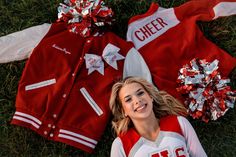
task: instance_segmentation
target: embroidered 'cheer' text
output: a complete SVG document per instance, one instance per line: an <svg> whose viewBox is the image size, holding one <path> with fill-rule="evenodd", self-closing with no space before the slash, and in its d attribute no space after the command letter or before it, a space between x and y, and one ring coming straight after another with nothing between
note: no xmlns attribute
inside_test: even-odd
<svg viewBox="0 0 236 157"><path fill-rule="evenodd" d="M166 26L168 25L162 18L158 18L154 20L153 20L137 30L137 31L134 32L135 35L138 40L143 41L148 38L154 34L155 34Z"/></svg>

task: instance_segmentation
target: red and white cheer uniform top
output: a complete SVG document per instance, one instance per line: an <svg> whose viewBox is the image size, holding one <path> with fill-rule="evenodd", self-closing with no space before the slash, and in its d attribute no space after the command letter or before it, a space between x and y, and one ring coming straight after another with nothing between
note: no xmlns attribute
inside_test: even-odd
<svg viewBox="0 0 236 157"><path fill-rule="evenodd" d="M124 134L116 138L113 142L111 150L111 157L171 157L191 157L189 156L196 157L205 157L207 156L201 145L195 132L191 125L185 117L179 116L168 116L160 119L160 131L158 136L155 141L151 141L141 136L137 133L135 129L131 128Z"/></svg>
<svg viewBox="0 0 236 157"><path fill-rule="evenodd" d="M18 91L16 101L16 110L11 123L29 128L48 139L65 143L76 147L88 152L92 152L104 131L110 117L109 100L111 88L115 81L127 76L139 76L151 81L151 76L146 64L140 54L133 48L133 44L127 42L111 32L107 32L101 35L84 38L68 31L65 23L55 23L51 25L43 25L31 28L5 36L0 38L0 49L1 62L7 62L26 58L29 54L30 50L33 50L26 64L20 81L18 87Z"/></svg>
<svg viewBox="0 0 236 157"><path fill-rule="evenodd" d="M135 47L141 54L148 65L152 75L154 82L160 90L164 90L171 94L177 98L182 99L180 95L176 90L177 85L176 82L178 76L178 72L181 67L186 64L189 64L193 58L206 59L206 61L211 62L218 58L219 62L219 71L223 77L226 77L236 65L236 58L232 57L213 43L207 39L206 39L196 23L198 21L208 21L213 20L219 17L236 14L236 0L191 0L178 7L172 8L161 8L157 3L152 3L148 11L144 14L135 16L130 19L127 34L127 41L131 41L134 43Z"/></svg>

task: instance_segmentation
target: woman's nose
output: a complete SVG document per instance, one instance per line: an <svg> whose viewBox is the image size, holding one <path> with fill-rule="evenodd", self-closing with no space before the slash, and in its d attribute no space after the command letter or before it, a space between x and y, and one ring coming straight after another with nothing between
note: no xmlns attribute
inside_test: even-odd
<svg viewBox="0 0 236 157"><path fill-rule="evenodd" d="M134 102L135 104L139 104L141 101L141 99L139 97L135 96L134 97Z"/></svg>

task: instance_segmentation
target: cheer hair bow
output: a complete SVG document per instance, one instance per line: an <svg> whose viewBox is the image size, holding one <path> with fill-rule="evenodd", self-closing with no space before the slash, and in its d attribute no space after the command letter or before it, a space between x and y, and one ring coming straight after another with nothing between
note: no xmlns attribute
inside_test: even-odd
<svg viewBox="0 0 236 157"><path fill-rule="evenodd" d="M119 48L114 45L109 43L104 49L103 52L102 57L98 55L92 54L85 54L86 67L88 70L88 75L92 73L93 71L97 70L100 74L104 75L104 63L102 59L103 58L106 62L108 64L115 69L118 70L117 60L123 60L125 57L118 53L120 50L120 48Z"/></svg>

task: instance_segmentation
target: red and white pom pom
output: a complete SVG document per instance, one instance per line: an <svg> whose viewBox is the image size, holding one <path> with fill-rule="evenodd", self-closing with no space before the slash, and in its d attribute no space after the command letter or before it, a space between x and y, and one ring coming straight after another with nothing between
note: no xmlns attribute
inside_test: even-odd
<svg viewBox="0 0 236 157"><path fill-rule="evenodd" d="M64 4L62 3L61 2L58 8L58 22L63 21L67 23L69 31L74 33L79 34L84 37L87 37L92 35L99 34L103 33L105 27L110 26L112 23L114 19L113 18L113 11L105 5L105 3L101 0L64 0Z"/></svg>
<svg viewBox="0 0 236 157"><path fill-rule="evenodd" d="M215 120L224 115L229 108L233 108L236 100L236 91L232 91L229 85L226 85L231 81L225 78L221 78L220 74L217 70L219 61L215 60L209 64L206 60L194 59L190 61L190 65L184 65L179 71L179 76L177 80L178 86L177 90L186 98L185 104L188 108L189 115L197 119L201 118L203 121L208 122L211 118L211 120Z"/></svg>

